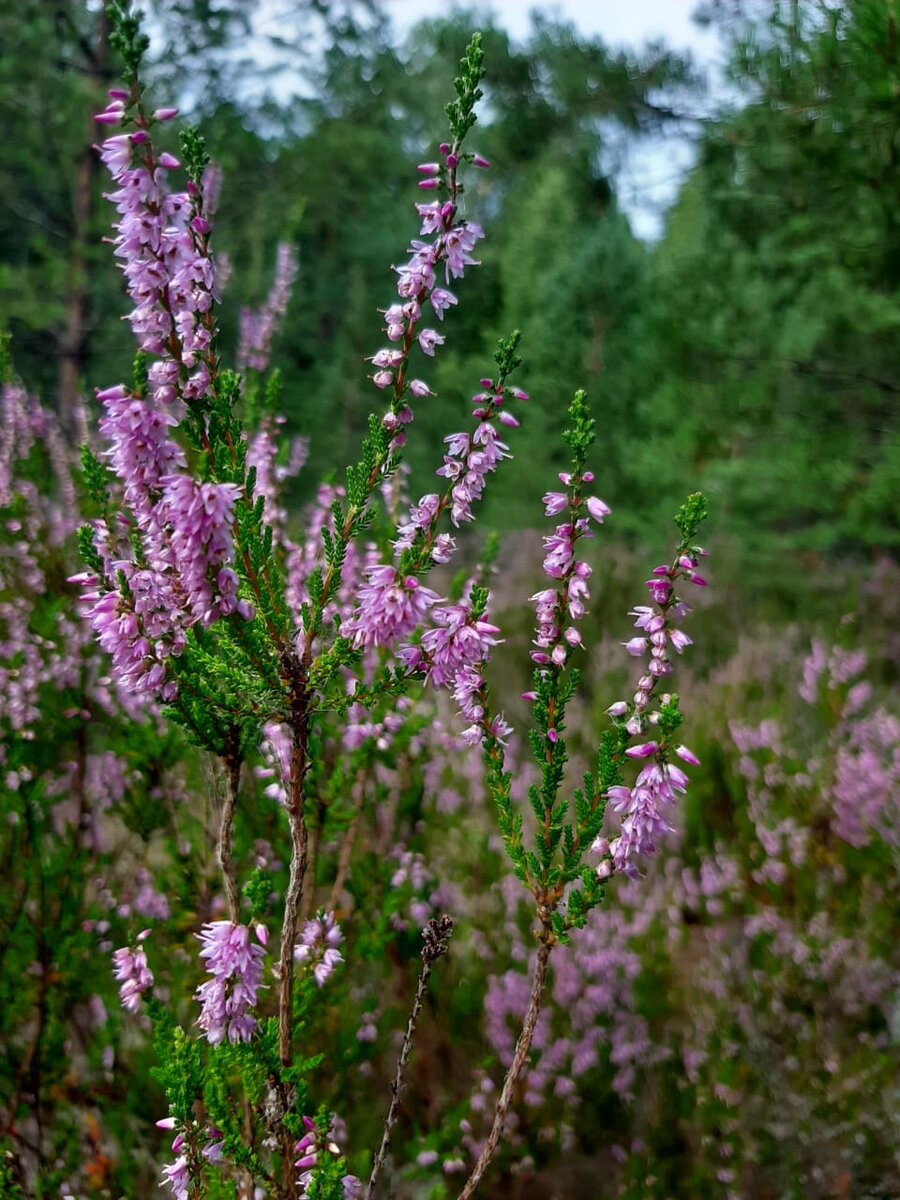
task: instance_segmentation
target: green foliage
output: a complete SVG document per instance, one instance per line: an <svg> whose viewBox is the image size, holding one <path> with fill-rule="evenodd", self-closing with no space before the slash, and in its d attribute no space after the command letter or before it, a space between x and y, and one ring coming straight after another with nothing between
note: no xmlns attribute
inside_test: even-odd
<svg viewBox="0 0 900 1200"><path fill-rule="evenodd" d="M132 86L136 84L143 59L150 45L149 37L141 31L142 15L139 10L133 10L128 0L109 0L105 8L111 25L110 44L121 58L125 80Z"/></svg>
<svg viewBox="0 0 900 1200"><path fill-rule="evenodd" d="M454 147L458 148L477 119L475 112L475 106L482 97L483 93L478 85L484 77L484 52L482 47L480 34L475 34L466 49L465 55L460 62L460 74L454 79L454 87L458 96L445 107L450 124Z"/></svg>

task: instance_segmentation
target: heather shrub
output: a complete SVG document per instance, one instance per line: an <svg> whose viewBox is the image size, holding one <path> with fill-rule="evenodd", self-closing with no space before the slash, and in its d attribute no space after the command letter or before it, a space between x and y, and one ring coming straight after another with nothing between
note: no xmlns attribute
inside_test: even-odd
<svg viewBox="0 0 900 1200"><path fill-rule="evenodd" d="M99 418L83 415L80 458L5 362L0 460L3 851L14 881L3 903L2 1187L9 1196L150 1196L161 1183L177 1200L472 1195L728 1196L888 1194L893 1185L891 1081L896 1069L897 721L886 705L890 665L875 639L724 632L692 671L691 602L723 626L730 599L706 595L703 495L692 493L677 514L668 558L647 570L597 549L607 522L594 415L583 390L568 404L567 467L522 498L528 521L552 520L540 544L470 534L481 504L536 402L525 390L527 347L513 330L472 385L471 423L433 448L435 490L412 500L403 456L457 306L465 305L484 232L463 197L468 176L491 165L469 146L485 64L477 35L460 64L446 138L418 169L418 223L365 371L377 404L356 462L337 475L306 440L283 436L289 397L270 362L301 266L290 243L280 245L268 300L242 310L235 370L221 358L217 312L229 267L213 251L220 175L195 128L169 141L175 109L151 107L140 77L146 42L138 15L118 3L109 10L125 80L96 119L137 353L129 381L98 389ZM287 499L291 479L312 472L325 478L299 512ZM681 696L697 729L684 745Z"/></svg>

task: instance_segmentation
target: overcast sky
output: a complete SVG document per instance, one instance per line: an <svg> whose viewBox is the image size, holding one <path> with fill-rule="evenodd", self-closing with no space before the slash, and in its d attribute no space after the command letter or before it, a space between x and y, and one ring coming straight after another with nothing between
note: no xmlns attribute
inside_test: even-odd
<svg viewBox="0 0 900 1200"><path fill-rule="evenodd" d="M698 0L564 0L555 4L516 3L512 0L458 5L492 11L502 26L516 39L526 38L530 27L530 13L535 7L573 22L585 35L598 35L609 44L636 46L654 39L663 39L672 49L690 51L698 66L712 71L720 50L716 34L693 23L691 17ZM657 238L661 232L663 213L675 196L679 182L693 159L689 137L670 135L664 139L642 139L615 169L620 201L640 237ZM447 0L386 0L386 7L398 32L403 34L419 19L447 14Z"/></svg>

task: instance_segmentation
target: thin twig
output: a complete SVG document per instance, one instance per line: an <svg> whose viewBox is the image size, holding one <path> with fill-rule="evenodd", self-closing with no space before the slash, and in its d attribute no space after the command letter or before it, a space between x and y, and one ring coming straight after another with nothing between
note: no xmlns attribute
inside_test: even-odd
<svg viewBox="0 0 900 1200"><path fill-rule="evenodd" d="M217 862L222 872L227 896L230 919L233 924L238 924L240 899L233 859L233 823L236 810L241 767L241 760L236 752L230 754L225 758L226 780L225 796L222 804L217 851Z"/></svg>
<svg viewBox="0 0 900 1200"><path fill-rule="evenodd" d="M336 874L326 906L326 911L336 911L340 901L340 896L349 873L353 846L360 821L365 794L364 783L364 773L361 769L355 778L352 791L354 804L354 812L345 832L339 849Z"/></svg>
<svg viewBox="0 0 900 1200"><path fill-rule="evenodd" d="M299 665L295 660L292 664L292 738L287 809L291 840L291 859L280 944L278 1017L280 1061L285 1068L291 1066L293 1058L293 1004L294 952L297 936L299 909L307 867L308 851L308 835L304 811L304 782L308 765L309 715L308 695ZM294 1200L297 1194L297 1176L294 1167L294 1138L282 1127L281 1138L284 1189L287 1200ZM284 1099L286 1107L288 1098L285 1093Z"/></svg>
<svg viewBox="0 0 900 1200"><path fill-rule="evenodd" d="M459 1196L459 1200L470 1200L495 1154L502 1135L507 1115L520 1077L528 1058L541 1006L546 980L548 962L553 943L546 928L537 955L529 1003L516 1046L514 1056L507 1073L495 1112L492 1128L470 1177Z"/></svg>
<svg viewBox="0 0 900 1200"><path fill-rule="evenodd" d="M377 1178L387 1158L392 1131L396 1121L406 1068L410 1057L415 1029L422 1007L429 977L434 963L447 952L449 941L453 931L453 920L445 914L428 922L423 931L424 942L422 952L423 965L391 1089L391 1101L385 1121L381 1144L374 1160L364 1199L373 1200Z"/></svg>

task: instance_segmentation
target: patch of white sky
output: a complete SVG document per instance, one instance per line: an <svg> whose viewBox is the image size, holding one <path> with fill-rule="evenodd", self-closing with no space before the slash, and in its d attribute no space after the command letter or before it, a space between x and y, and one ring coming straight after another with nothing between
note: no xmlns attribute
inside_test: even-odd
<svg viewBox="0 0 900 1200"><path fill-rule="evenodd" d="M447 0L382 0L397 37L402 39L420 20L445 16L457 9L492 14L515 42L526 42L533 25L533 12L537 10L549 17L573 24L581 36L596 36L613 48L637 49L660 41L670 50L689 53L696 70L705 77L713 95L721 92L720 71L721 42L714 30L694 22L693 14L699 0L562 0L544 5L521 4L511 0L475 0L470 4L448 5ZM622 137L609 122L603 129L604 154L601 167L613 179L620 205L638 236L655 241L661 234L666 212L676 197L680 185L695 159L696 121L686 120L675 122L665 134ZM258 0L253 25L259 59L268 57L263 44L276 34L291 5L289 0ZM289 79L282 77L274 90L302 91L295 74L288 72ZM694 97L690 116L701 116L703 101ZM653 99L665 105L667 97L658 96Z"/></svg>

